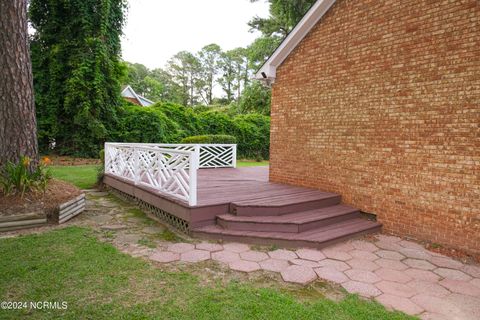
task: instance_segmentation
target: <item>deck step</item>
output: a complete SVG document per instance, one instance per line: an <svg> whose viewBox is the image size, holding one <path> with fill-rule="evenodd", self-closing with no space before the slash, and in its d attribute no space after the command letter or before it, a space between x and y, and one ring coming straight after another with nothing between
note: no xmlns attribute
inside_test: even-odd
<svg viewBox="0 0 480 320"><path fill-rule="evenodd" d="M276 216L240 216L229 214L221 215L217 216L217 224L226 229L233 230L256 231L262 231L291 232L298 233L306 231L360 216L358 209L344 205L337 205L329 207L282 215Z"/></svg>
<svg viewBox="0 0 480 320"><path fill-rule="evenodd" d="M230 204L230 213L240 216L269 216L280 215L322 208L340 204L341 200L341 196L338 194L313 190L300 193L282 195L265 198L241 201L235 201Z"/></svg>
<svg viewBox="0 0 480 320"><path fill-rule="evenodd" d="M276 245L286 247L301 247L322 248L337 242L361 235L379 231L382 225L374 221L367 220L362 218L352 218L352 219L321 227L298 233L284 232L260 231L255 231L233 230L225 229L218 225L210 225L192 230L193 235L208 239L221 239L225 241L232 241L241 242L264 245Z"/></svg>

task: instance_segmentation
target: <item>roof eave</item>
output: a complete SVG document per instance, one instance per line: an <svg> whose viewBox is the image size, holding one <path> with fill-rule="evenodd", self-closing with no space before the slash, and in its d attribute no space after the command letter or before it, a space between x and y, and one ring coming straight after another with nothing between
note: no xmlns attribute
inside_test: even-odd
<svg viewBox="0 0 480 320"><path fill-rule="evenodd" d="M154 102L142 96L138 95L140 101L143 107L144 106L149 106L154 104ZM146 103L146 104L144 103L145 101Z"/></svg>
<svg viewBox="0 0 480 320"><path fill-rule="evenodd" d="M330 8L334 4L335 0L318 0L309 10L295 27L287 36L269 58L255 74L256 79L269 83L273 83L276 78L276 70L298 45L309 32L318 22Z"/></svg>

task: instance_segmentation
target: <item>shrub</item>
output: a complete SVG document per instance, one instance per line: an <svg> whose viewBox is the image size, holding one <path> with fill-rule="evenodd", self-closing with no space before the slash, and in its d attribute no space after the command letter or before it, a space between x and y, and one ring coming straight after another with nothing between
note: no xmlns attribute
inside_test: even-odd
<svg viewBox="0 0 480 320"><path fill-rule="evenodd" d="M103 148L99 153L99 157L101 161L100 165L98 166L97 173L97 184L98 186L102 186L105 170L105 151Z"/></svg>
<svg viewBox="0 0 480 320"><path fill-rule="evenodd" d="M99 159L102 161L100 162L104 162L105 156L105 150L103 149L102 148L99 152Z"/></svg>
<svg viewBox="0 0 480 320"><path fill-rule="evenodd" d="M110 140L126 142L161 143L238 143L238 157L257 159L269 159L269 140L270 120L268 116L253 113L236 115L232 114L232 108L218 107L201 107L191 108L169 103L158 103L151 107L143 107L132 105L121 107L118 112L118 125ZM218 138L225 135L232 136L236 139L230 138ZM200 134L201 138L195 137Z"/></svg>
<svg viewBox="0 0 480 320"><path fill-rule="evenodd" d="M198 136L193 136L187 137L181 140L181 143L192 144L235 144L237 139L233 136L229 135L200 135Z"/></svg>
<svg viewBox="0 0 480 320"><path fill-rule="evenodd" d="M29 166L30 168L31 158L23 156L17 164L11 162L7 162L1 171L0 178L0 184L2 191L5 195L20 193L21 197L28 191L35 189L45 191L48 181L51 177L51 173L46 166L50 163L50 159L44 158L34 171L30 173Z"/></svg>
<svg viewBox="0 0 480 320"><path fill-rule="evenodd" d="M164 143L172 143L178 141L180 133L179 125L174 120L170 119L160 110L156 108L148 107L132 106L126 105L120 109L119 116L119 123L113 136L114 140L124 142Z"/></svg>
<svg viewBox="0 0 480 320"><path fill-rule="evenodd" d="M229 135L235 137L238 148L238 156L244 158L265 159L269 159L269 145L270 117L258 114L253 114L239 115L232 117L225 113L217 110L210 110L212 111L201 112L198 117L200 125L201 132L207 135ZM228 143L226 142L209 142L212 143ZM194 142L197 143L208 143L206 142Z"/></svg>
<svg viewBox="0 0 480 320"><path fill-rule="evenodd" d="M271 95L271 89L265 86L258 81L254 81L245 88L239 101L238 106L240 112L245 113L256 112L261 114L270 115Z"/></svg>
<svg viewBox="0 0 480 320"><path fill-rule="evenodd" d="M157 103L151 107L163 113L169 119L177 123L179 127L178 136L182 138L185 137L194 135L201 134L199 123L196 112L193 108L171 103Z"/></svg>
<svg viewBox="0 0 480 320"><path fill-rule="evenodd" d="M222 134L230 134L233 127L233 119L227 114L221 111L217 110L212 110L210 111L202 112L198 114L199 123L201 130L201 134L215 134L213 135Z"/></svg>
<svg viewBox="0 0 480 320"><path fill-rule="evenodd" d="M238 145L238 154L240 157L257 159L257 160L269 158L270 121L270 117L257 114L249 114L245 115L240 115L235 117L233 121L233 126L230 134L236 137Z"/></svg>

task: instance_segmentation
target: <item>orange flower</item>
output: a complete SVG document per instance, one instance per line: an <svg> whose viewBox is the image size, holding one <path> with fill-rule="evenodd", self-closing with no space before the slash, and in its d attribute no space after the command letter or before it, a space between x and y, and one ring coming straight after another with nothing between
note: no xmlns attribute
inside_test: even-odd
<svg viewBox="0 0 480 320"><path fill-rule="evenodd" d="M28 167L30 165L31 159L28 157L24 157L22 161L22 163L24 167Z"/></svg>
<svg viewBox="0 0 480 320"><path fill-rule="evenodd" d="M42 164L46 166L50 165L52 161L47 157L43 157L41 161Z"/></svg>

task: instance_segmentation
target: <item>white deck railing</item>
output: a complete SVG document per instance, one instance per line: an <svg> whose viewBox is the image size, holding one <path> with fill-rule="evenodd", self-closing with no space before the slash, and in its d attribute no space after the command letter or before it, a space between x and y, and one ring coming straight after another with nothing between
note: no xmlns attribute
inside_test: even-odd
<svg viewBox="0 0 480 320"><path fill-rule="evenodd" d="M105 143L105 173L120 177L131 181L135 184L151 187L164 194L186 201L192 206L197 205L197 168L206 168L236 167L236 144L152 144L130 143Z"/></svg>

